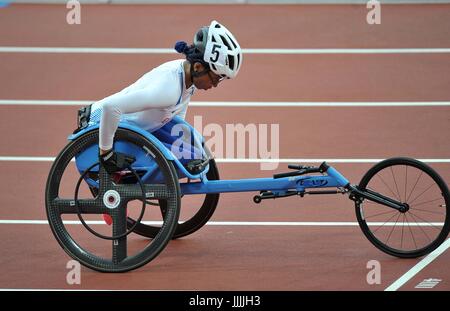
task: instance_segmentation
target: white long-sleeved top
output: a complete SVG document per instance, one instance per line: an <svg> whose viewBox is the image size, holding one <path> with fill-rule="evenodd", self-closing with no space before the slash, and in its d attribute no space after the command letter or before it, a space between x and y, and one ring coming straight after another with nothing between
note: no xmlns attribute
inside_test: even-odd
<svg viewBox="0 0 450 311"><path fill-rule="evenodd" d="M134 83L127 87L121 91L96 102L92 105L90 123L100 122L99 143L99 147L104 150L112 149L114 136L120 121L126 121L138 126L150 132L152 132L162 127L176 115L180 116L184 119L186 114L188 103L195 90L194 84L186 90L185 75L183 64L185 60L181 59L164 63L144 75Z"/></svg>

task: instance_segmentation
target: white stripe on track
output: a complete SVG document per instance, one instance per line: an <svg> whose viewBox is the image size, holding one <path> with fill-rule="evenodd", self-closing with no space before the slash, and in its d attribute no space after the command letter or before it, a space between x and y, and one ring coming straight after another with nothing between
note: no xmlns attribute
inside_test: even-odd
<svg viewBox="0 0 450 311"><path fill-rule="evenodd" d="M10 105L19 106L23 105L40 106L83 106L88 105L93 103L94 101L69 100L68 100L0 100L0 105Z"/></svg>
<svg viewBox="0 0 450 311"><path fill-rule="evenodd" d="M31 292L152 292L175 291L185 291L187 290L167 289L131 289L133 290L125 289L49 289L44 289L28 288L30 289L24 288L0 288L0 292L24 292L22 291ZM189 290L192 291L196 291L194 290Z"/></svg>
<svg viewBox="0 0 450 311"><path fill-rule="evenodd" d="M395 291L397 290L416 275L440 255L446 251L450 246L450 239L448 239L438 247L438 248L428 255L393 283L384 290L386 291Z"/></svg>
<svg viewBox="0 0 450 311"><path fill-rule="evenodd" d="M301 158L297 159L293 158L277 159L240 159L242 158L234 159L222 159L218 158L220 159L216 159L216 162L221 163L320 163L324 162L335 163L377 163L383 160L385 160L381 158L377 159L347 159L327 158L311 159ZM417 159L420 161L428 163L450 163L450 159Z"/></svg>
<svg viewBox="0 0 450 311"><path fill-rule="evenodd" d="M243 54L413 54L446 53L450 53L450 48L313 48L291 49L280 49L258 48L248 48L243 50ZM95 47L31 47L9 46L0 46L0 52L7 53L63 53L114 54L178 54L173 48L117 48Z"/></svg>
<svg viewBox="0 0 450 311"><path fill-rule="evenodd" d="M211 221L206 224L209 226L358 226L358 222L291 222L287 221L269 222L233 221ZM32 225L48 225L48 220L0 220L0 224L9 224ZM378 226L382 225L387 226L408 226L408 224L401 224L393 222L369 222L368 225ZM443 226L443 223L410 223L409 226ZM81 225L81 221L77 220L70 221L64 219L63 223L67 225ZM87 224L94 225L105 225L104 221L98 220L100 221L86 221ZM161 225L162 221L143 221L142 223L149 225Z"/></svg>
<svg viewBox="0 0 450 311"><path fill-rule="evenodd" d="M216 163L320 163L324 162L333 163L377 163L385 159L380 158L378 159L348 159L326 158L315 159L299 158L271 159L244 159L240 158L234 159L228 159L216 158ZM0 156L0 162L53 162L55 159L55 157L44 157L10 156ZM450 159L440 158L436 159L417 159L420 161L427 163L450 163Z"/></svg>
<svg viewBox="0 0 450 311"><path fill-rule="evenodd" d="M0 161L2 161L9 162L7 161L16 162L53 162L55 159L55 157L28 157L4 156L0 156Z"/></svg>
<svg viewBox="0 0 450 311"><path fill-rule="evenodd" d="M195 107L412 107L431 106L429 107L438 106L450 106L450 101L426 101L422 102L193 102L189 104Z"/></svg>
<svg viewBox="0 0 450 311"><path fill-rule="evenodd" d="M202 102L196 101L189 102L189 107L425 107L446 106L450 106L450 101L428 101L406 102L394 102L390 101L382 102L260 102L238 101L217 101L213 102L209 101ZM85 106L93 103L95 101L65 100L25 100L5 99L0 101L0 105L13 105L18 106L22 105L39 106Z"/></svg>
<svg viewBox="0 0 450 311"><path fill-rule="evenodd" d="M250 54L417 54L440 53L450 53L450 48L324 48L310 49L304 48L306 49L243 49L243 53Z"/></svg>

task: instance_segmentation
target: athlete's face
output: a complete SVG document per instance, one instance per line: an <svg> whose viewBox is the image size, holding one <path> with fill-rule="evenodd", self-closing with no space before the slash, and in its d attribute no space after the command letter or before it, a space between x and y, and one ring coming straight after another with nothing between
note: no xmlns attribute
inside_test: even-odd
<svg viewBox="0 0 450 311"><path fill-rule="evenodd" d="M202 89L207 90L213 87L217 87L219 83L224 79L211 71L209 71L205 74L200 76L193 79L194 84L197 89ZM204 69L203 65L199 63L195 63L194 66L194 71L198 72L202 72Z"/></svg>

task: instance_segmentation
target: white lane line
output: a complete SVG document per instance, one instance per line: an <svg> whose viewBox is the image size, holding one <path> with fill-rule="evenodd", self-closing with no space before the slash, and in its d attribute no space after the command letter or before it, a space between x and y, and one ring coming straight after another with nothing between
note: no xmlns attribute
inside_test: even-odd
<svg viewBox="0 0 450 311"><path fill-rule="evenodd" d="M0 46L0 52L5 53L69 53L86 54L84 53L93 54L158 54L178 54L173 48L106 48L84 47L31 47L9 46Z"/></svg>
<svg viewBox="0 0 450 311"><path fill-rule="evenodd" d="M249 54L417 54L440 53L450 53L450 48L326 48L310 49L304 48L306 49L243 49L243 52Z"/></svg>
<svg viewBox="0 0 450 311"><path fill-rule="evenodd" d="M193 101L189 103L189 107L425 107L450 106L450 101L426 101L408 102L394 101L372 102L262 102L240 101ZM83 106L91 104L96 101L88 100L32 100L10 99L0 100L0 105L12 105L19 106L23 105L32 106Z"/></svg>
<svg viewBox="0 0 450 311"><path fill-rule="evenodd" d="M20 292L24 291L29 292L154 292L175 291L185 291L187 290L169 289L131 289L133 290L127 289L40 289L12 288L0 288L0 292L11 292L9 291L17 292L15 291ZM193 291L195 290L190 290Z"/></svg>
<svg viewBox="0 0 450 311"><path fill-rule="evenodd" d="M411 102L394 102L389 102L193 102L189 105L196 107L412 107L431 106L429 107L438 106L450 106L450 101L433 101Z"/></svg>
<svg viewBox="0 0 450 311"><path fill-rule="evenodd" d="M409 54L450 53L450 48L313 48L291 49L248 48L243 48L243 54ZM31 47L9 46L1 46L0 52L7 53L76 53L127 54L178 54L173 48L118 48L96 47Z"/></svg>
<svg viewBox="0 0 450 311"><path fill-rule="evenodd" d="M359 159L325 158L307 159L309 158L295 158L273 159L248 159L238 158L234 159L226 158L227 159L220 158L216 158L216 163L320 163L324 162L333 163L360 163L364 164L371 163L377 163L385 159L380 158L376 159ZM55 157L42 157L20 156L0 156L0 162L53 162L55 159ZM429 158L427 159L417 159L420 161L427 163L450 163L450 159L442 158Z"/></svg>
<svg viewBox="0 0 450 311"><path fill-rule="evenodd" d="M220 159L220 158L215 161L219 163L320 163L324 162L335 163L377 163L385 159L380 158L378 159L347 159L329 158L303 159L299 158L269 159ZM450 163L450 159L440 158L442 159L417 159L420 161L428 163Z"/></svg>
<svg viewBox="0 0 450 311"><path fill-rule="evenodd" d="M19 106L21 105L42 106L83 106L88 105L93 103L94 101L69 100L68 100L0 100L0 105L15 105Z"/></svg>
<svg viewBox="0 0 450 311"><path fill-rule="evenodd" d="M358 222L291 222L287 221L267 222L238 221L210 221L205 225L212 226L358 226ZM49 221L45 220L0 220L0 224L40 225L47 225ZM443 223L415 223L413 224L404 224L404 226L443 226ZM367 224L375 226L379 225L392 226L402 226L398 223L392 222L384 223L386 222L370 222ZM80 220L63 220L63 223L67 225L81 225ZM149 225L161 225L163 221L143 221L142 223ZM98 220L100 221L86 221L87 224L94 225L105 225L104 221Z"/></svg>
<svg viewBox="0 0 450 311"><path fill-rule="evenodd" d="M396 291L407 282L416 275L440 255L446 251L450 246L450 239L448 239L443 243L438 248L428 255L407 272L384 290L386 291Z"/></svg>
<svg viewBox="0 0 450 311"><path fill-rule="evenodd" d="M6 162L10 161L14 162L18 161L19 162L53 162L55 159L55 157L29 157L5 156L0 156L0 161L4 161Z"/></svg>

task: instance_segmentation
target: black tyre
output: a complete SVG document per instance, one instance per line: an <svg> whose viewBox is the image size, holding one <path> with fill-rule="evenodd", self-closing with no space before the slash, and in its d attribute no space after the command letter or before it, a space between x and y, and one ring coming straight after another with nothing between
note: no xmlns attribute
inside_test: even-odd
<svg viewBox="0 0 450 311"><path fill-rule="evenodd" d="M172 239L180 238L194 233L205 225L213 215L218 203L220 194L218 192L213 194L199 195L195 195L197 201L192 203L186 202L187 198L183 199L186 203L182 203L180 220L178 224ZM143 236L153 239L160 229L158 226L149 225L141 223L135 227L134 232ZM209 163L209 170L206 175L209 180L220 180L219 173L215 160L211 159ZM162 215L166 212L167 207L165 201L160 201L159 203ZM129 228L135 225L135 221L129 217L127 224ZM185 197L192 197L190 194Z"/></svg>
<svg viewBox="0 0 450 311"><path fill-rule="evenodd" d="M393 158L382 161L374 166L363 176L358 187L362 190L368 189L400 202L408 204L409 208L405 213L380 204L367 200L355 204L357 220L363 232L370 242L385 253L402 258L413 258L425 255L431 252L444 242L450 230L450 198L447 186L441 177L429 166L419 161L408 158Z"/></svg>
<svg viewBox="0 0 450 311"><path fill-rule="evenodd" d="M62 183L63 176L72 176L79 175L71 161L77 155L88 147L98 143L98 130L86 133L66 146L55 160L49 174L46 187L46 210L49 223L53 233L59 243L69 256L92 269L104 272L123 272L138 268L155 258L165 247L170 240L176 228L179 216L180 204L180 188L175 169L172 163L166 160L160 151L149 141L137 133L123 129L117 129L115 140L125 142L142 149L146 156L153 157L163 175L163 182L159 184L116 184L112 182L109 175L101 168L98 174L100 186L94 198L79 199L75 205L74 196L64 194L69 187ZM127 233L127 211L130 207L130 202L142 202L144 196L148 196L165 201L167 208L165 215L161 220L162 224L154 238L144 244L142 240L132 240ZM69 221L63 220L63 216L74 217L77 213L79 208L84 217L92 217L88 214L108 214L114 219L111 227L103 225L103 229L112 231L113 235L121 238L112 241L103 239L90 235L85 232L79 233L81 226L73 226L69 229L64 225ZM112 189L119 194L120 204L116 207L107 208L105 204L106 192ZM105 243L104 247L110 255L106 257L97 253L100 243ZM139 246L138 250L131 255L129 253L135 245ZM80 234L78 242L72 236ZM101 225L91 220L96 225L99 229ZM87 242L88 238L96 240ZM89 189L84 192L89 194ZM90 250L97 247L96 251ZM144 187L145 193L141 193ZM66 170L71 172L65 174Z"/></svg>

